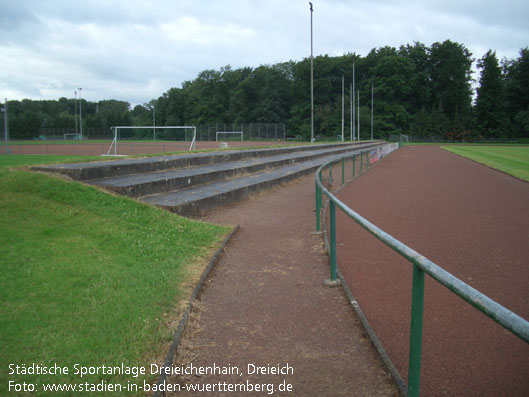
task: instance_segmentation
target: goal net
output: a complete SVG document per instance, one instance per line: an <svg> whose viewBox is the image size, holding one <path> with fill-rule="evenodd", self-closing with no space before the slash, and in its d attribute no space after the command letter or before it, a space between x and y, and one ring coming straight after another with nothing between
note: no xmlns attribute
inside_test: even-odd
<svg viewBox="0 0 529 397"><path fill-rule="evenodd" d="M76 133L65 133L64 136L64 140L81 140L82 138L80 134Z"/></svg>
<svg viewBox="0 0 529 397"><path fill-rule="evenodd" d="M219 135L222 139L223 135L225 137L221 140L239 140L239 136L238 138L237 135L240 135L240 140L242 143L243 139L243 132L241 131L217 131L216 134L216 141L219 141ZM228 138L231 137L231 139Z"/></svg>
<svg viewBox="0 0 529 397"><path fill-rule="evenodd" d="M401 146L409 143L408 135L405 135L401 134L400 137L400 144Z"/></svg>
<svg viewBox="0 0 529 397"><path fill-rule="evenodd" d="M194 150L196 146L196 126L115 126L111 128L113 135L113 140L106 154L107 155L117 155L117 146L119 141L135 140L154 141L185 141L190 142L189 151Z"/></svg>

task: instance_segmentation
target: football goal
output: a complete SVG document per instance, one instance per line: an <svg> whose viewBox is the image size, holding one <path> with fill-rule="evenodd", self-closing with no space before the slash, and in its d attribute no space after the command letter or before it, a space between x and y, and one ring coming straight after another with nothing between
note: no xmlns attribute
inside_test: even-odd
<svg viewBox="0 0 529 397"><path fill-rule="evenodd" d="M219 141L219 135L232 135L237 136L235 135L240 135L240 140L242 143L243 139L243 131L217 131L216 134L216 141ZM235 140L233 139L232 139L230 140ZM224 140L226 140L225 138Z"/></svg>
<svg viewBox="0 0 529 397"><path fill-rule="evenodd" d="M63 139L66 140L81 140L82 138L80 134L76 133L65 133Z"/></svg>
<svg viewBox="0 0 529 397"><path fill-rule="evenodd" d="M196 126L124 126L115 126L111 128L113 135L113 140L106 154L108 156L112 155L117 156L117 146L119 141L130 140L149 140L158 141L162 140L171 141L190 141L189 151L195 150L196 144Z"/></svg>

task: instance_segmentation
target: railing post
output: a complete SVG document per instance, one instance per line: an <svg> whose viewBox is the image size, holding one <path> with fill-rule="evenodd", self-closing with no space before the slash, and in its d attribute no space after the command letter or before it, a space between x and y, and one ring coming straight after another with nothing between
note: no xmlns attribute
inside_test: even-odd
<svg viewBox="0 0 529 397"><path fill-rule="evenodd" d="M363 153L361 153L360 156L360 175L363 171Z"/></svg>
<svg viewBox="0 0 529 397"><path fill-rule="evenodd" d="M331 162L329 169L329 185L332 186L333 180L333 165Z"/></svg>
<svg viewBox="0 0 529 397"><path fill-rule="evenodd" d="M318 183L315 183L316 204L316 232L320 232L321 230L320 214L321 210L322 200L322 193ZM321 178L321 173L320 176Z"/></svg>
<svg viewBox="0 0 529 397"><path fill-rule="evenodd" d="M331 264L330 263L331 270L330 268L331 276L331 281L336 281L336 212L335 203L331 200L329 200L330 206L330 254L330 258Z"/></svg>
<svg viewBox="0 0 529 397"><path fill-rule="evenodd" d="M421 371L422 332L423 324L424 290L424 271L415 264L413 264L412 299L411 314L410 337L409 357L408 380L408 396L419 396L420 379Z"/></svg>
<svg viewBox="0 0 529 397"><path fill-rule="evenodd" d="M355 176L355 169L356 159L356 155L353 155L353 179Z"/></svg>
<svg viewBox="0 0 529 397"><path fill-rule="evenodd" d="M341 166L342 164L342 186L345 182L345 178L344 176L345 170L345 159L346 158L342 157Z"/></svg>
<svg viewBox="0 0 529 397"><path fill-rule="evenodd" d="M370 153L368 150L366 153L366 170L370 169L369 168L369 161Z"/></svg>

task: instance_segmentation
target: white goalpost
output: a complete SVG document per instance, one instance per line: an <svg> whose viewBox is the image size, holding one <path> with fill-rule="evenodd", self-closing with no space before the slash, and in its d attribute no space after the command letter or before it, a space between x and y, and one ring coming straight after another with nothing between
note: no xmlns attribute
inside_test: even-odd
<svg viewBox="0 0 529 397"><path fill-rule="evenodd" d="M80 134L76 133L65 133L63 139L66 140L81 140L82 138Z"/></svg>
<svg viewBox="0 0 529 397"><path fill-rule="evenodd" d="M243 131L217 131L216 134L216 141L219 141L219 134L233 134L235 135L240 134L240 140L242 143L243 139Z"/></svg>
<svg viewBox="0 0 529 397"><path fill-rule="evenodd" d="M169 129L185 129L183 130L191 129L193 133L189 151L195 150L196 146L196 126L161 126L157 127L149 126L114 126L110 128L113 132L113 139L111 144L106 154L102 155L111 156L118 156L117 151L117 146L119 138L119 130L143 129L152 130L154 135L153 134L153 138L156 139L156 131L164 130ZM184 133L184 141L185 139L185 131ZM113 151L113 154L110 153Z"/></svg>

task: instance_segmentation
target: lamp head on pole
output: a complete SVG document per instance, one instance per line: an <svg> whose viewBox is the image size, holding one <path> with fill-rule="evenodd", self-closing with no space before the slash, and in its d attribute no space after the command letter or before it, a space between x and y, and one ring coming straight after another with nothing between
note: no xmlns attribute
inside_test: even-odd
<svg viewBox="0 0 529 397"><path fill-rule="evenodd" d="M313 6L312 2L309 2L310 8L311 13L313 10Z"/></svg>

